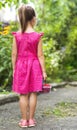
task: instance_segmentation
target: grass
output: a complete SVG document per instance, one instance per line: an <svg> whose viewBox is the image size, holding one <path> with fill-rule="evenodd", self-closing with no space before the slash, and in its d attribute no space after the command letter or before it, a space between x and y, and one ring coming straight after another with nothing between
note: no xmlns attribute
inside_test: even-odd
<svg viewBox="0 0 77 130"><path fill-rule="evenodd" d="M77 103L66 102L62 102L57 104L56 105L54 109L48 108L43 111L43 115L46 116L51 116L52 115L58 117L67 117L72 116L70 117L77 116Z"/></svg>
<svg viewBox="0 0 77 130"><path fill-rule="evenodd" d="M0 96L2 94L9 94L13 92L6 91L2 91L4 92L0 92Z"/></svg>

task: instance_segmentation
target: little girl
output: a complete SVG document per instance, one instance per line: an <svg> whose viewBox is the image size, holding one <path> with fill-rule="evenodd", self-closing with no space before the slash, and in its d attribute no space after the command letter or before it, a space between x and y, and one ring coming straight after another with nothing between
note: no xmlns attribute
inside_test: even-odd
<svg viewBox="0 0 77 130"><path fill-rule="evenodd" d="M20 98L19 102L21 113L22 118L21 119L19 123L19 126L22 127L28 127L35 126L36 124L36 120L35 122L34 116L37 100L37 92L42 91L42 82L43 78L45 80L47 76L46 74L44 61L44 57L42 47L42 41L41 37L43 36L43 33L39 33L35 32L33 28L36 22L36 15L34 10L31 6L23 4L18 10L19 19L21 28L21 30L17 32L13 32L12 34L14 35L12 51L12 56L13 74L13 91L19 94L20 94Z"/></svg>

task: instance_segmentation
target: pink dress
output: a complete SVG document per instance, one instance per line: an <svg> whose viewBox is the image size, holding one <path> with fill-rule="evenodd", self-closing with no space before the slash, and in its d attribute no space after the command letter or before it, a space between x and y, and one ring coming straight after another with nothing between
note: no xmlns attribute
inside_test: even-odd
<svg viewBox="0 0 77 130"><path fill-rule="evenodd" d="M37 49L39 41L41 37L42 35L43 37L43 33L32 32L30 33L23 33L23 34L19 32L14 32L12 33L15 37L17 46L17 50L18 54L16 63L15 68L15 70L13 80L13 85L12 90L17 93L22 94L27 94L33 92L37 92L42 91L42 82L43 78L41 66L38 59L37 53Z"/></svg>

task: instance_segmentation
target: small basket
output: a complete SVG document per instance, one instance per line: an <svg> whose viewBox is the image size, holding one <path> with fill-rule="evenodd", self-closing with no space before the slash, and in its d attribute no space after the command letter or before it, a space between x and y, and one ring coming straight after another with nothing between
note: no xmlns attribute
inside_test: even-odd
<svg viewBox="0 0 77 130"><path fill-rule="evenodd" d="M42 91L42 93L49 93L51 90L51 86L52 88L51 84L46 83L46 82L47 81L43 82Z"/></svg>

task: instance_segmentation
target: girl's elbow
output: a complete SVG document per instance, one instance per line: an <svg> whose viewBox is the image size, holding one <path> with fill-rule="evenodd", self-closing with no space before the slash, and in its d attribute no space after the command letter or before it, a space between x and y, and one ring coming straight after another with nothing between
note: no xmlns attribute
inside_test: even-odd
<svg viewBox="0 0 77 130"><path fill-rule="evenodd" d="M43 59L44 57L44 55L38 55L39 60L40 59Z"/></svg>
<svg viewBox="0 0 77 130"><path fill-rule="evenodd" d="M16 53L12 53L12 57L17 57L17 54Z"/></svg>

